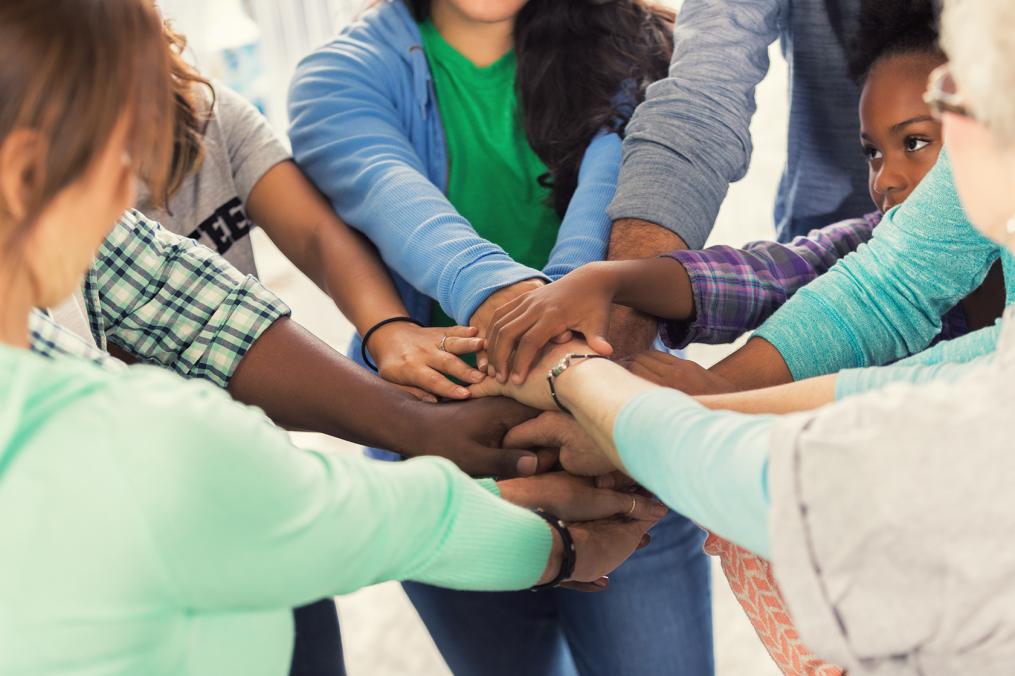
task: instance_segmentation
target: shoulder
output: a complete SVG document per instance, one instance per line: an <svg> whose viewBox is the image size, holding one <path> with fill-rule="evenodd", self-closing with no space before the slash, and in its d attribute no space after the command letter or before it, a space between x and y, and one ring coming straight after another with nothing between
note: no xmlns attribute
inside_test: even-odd
<svg viewBox="0 0 1015 676"><path fill-rule="evenodd" d="M413 50L420 49L421 40L418 27L402 0L385 0L364 12L358 19L342 30L335 39L302 59L297 68L293 81L294 88L314 81L321 76L330 77L364 75L390 77L407 71Z"/></svg>

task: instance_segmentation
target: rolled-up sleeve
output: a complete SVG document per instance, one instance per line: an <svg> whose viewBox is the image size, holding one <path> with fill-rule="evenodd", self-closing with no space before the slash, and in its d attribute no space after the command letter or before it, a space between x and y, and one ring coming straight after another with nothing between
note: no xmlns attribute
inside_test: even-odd
<svg viewBox="0 0 1015 676"><path fill-rule="evenodd" d="M85 296L93 332L104 350L108 341L144 361L164 366L186 377L203 378L225 388L242 359L255 342L277 319L291 314L288 306L251 276L244 276L223 258L194 241L171 233L134 210L124 215L101 247L96 265L86 280Z"/></svg>

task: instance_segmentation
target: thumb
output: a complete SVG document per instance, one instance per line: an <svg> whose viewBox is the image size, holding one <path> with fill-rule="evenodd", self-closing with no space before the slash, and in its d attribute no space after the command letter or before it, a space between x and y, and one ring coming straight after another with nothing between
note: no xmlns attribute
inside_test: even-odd
<svg viewBox="0 0 1015 676"><path fill-rule="evenodd" d="M470 456L469 467L460 467L467 473L474 476L494 476L500 478L511 478L532 476L538 471L540 460L536 453L524 450L501 448L493 448L478 446Z"/></svg>
<svg viewBox="0 0 1015 676"><path fill-rule="evenodd" d="M612 355L614 350L612 346L606 338L609 324L608 315L605 314L588 320L582 323L580 329L584 336L589 347L598 354L606 356Z"/></svg>
<svg viewBox="0 0 1015 676"><path fill-rule="evenodd" d="M532 448L559 447L563 442L562 436L559 432L559 422L558 417L564 415L563 413L547 412L512 428L504 438L504 445L517 448Z"/></svg>

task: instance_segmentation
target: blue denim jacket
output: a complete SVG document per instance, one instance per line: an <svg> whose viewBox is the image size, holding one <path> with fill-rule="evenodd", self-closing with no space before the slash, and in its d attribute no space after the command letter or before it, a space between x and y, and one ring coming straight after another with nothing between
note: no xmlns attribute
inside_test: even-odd
<svg viewBox="0 0 1015 676"><path fill-rule="evenodd" d="M615 192L622 143L616 134L602 133L591 142L581 165L577 190L564 218L547 265L539 271L514 262L500 247L482 238L447 200L448 164L445 136L438 110L431 75L416 23L402 0L388 0L366 11L359 20L345 29L337 39L305 58L298 66L289 95L290 133L295 160L330 200L339 214L373 242L395 277L397 287L413 318L428 322L432 297L457 321L465 325L482 302L496 290L529 278L556 279L585 263L605 258L611 228L606 209Z"/></svg>

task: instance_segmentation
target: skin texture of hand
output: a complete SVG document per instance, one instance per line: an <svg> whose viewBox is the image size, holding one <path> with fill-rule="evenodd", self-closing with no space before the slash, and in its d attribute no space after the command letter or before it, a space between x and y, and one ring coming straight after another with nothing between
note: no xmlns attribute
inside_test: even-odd
<svg viewBox="0 0 1015 676"><path fill-rule="evenodd" d="M502 498L517 505L531 509L541 508L567 522L596 520L617 517L655 521L666 514L667 508L661 503L641 494L601 488L597 488L593 479L574 476L565 472L553 472L532 477L510 479L497 482Z"/></svg>
<svg viewBox="0 0 1015 676"><path fill-rule="evenodd" d="M583 341L572 341L564 344L553 344L544 351L539 361L531 371L528 378L522 384L516 384L510 381L503 383L494 378L488 378L479 384L469 387L473 397L507 396L534 408L549 411L559 410L551 396L546 376L549 370L558 364L562 358L568 354L590 354L590 348Z"/></svg>
<svg viewBox="0 0 1015 676"><path fill-rule="evenodd" d="M485 343L478 335L478 329L473 327L423 328L407 322L399 322L383 326L372 335L368 347L376 362L379 374L387 381L401 386L422 401L436 403L439 397L461 400L470 397L468 389L449 380L447 374L467 383L477 383L485 379L485 374L471 367L458 356L478 352ZM445 352L438 349L445 334Z"/></svg>
<svg viewBox="0 0 1015 676"><path fill-rule="evenodd" d="M523 382L543 348L555 338L569 331L581 333L590 347L599 354L610 355L614 350L606 338L609 325L609 315L615 292L607 265L592 263L576 270L557 281L507 302L496 311L487 338L490 364L501 382L506 381L509 375L515 384Z"/></svg>
<svg viewBox="0 0 1015 676"><path fill-rule="evenodd" d="M558 411L549 411L520 424L508 432L504 440L505 445L512 448L533 449L555 448L559 450L559 462L564 469L573 474L586 477L596 477L614 472L614 465L594 441L581 427L573 417Z"/></svg>
<svg viewBox="0 0 1015 676"><path fill-rule="evenodd" d="M463 471L473 476L515 477L531 475L548 470L557 463L557 452L547 449L536 452L503 447L503 440L509 430L535 415L536 411L508 399L494 398L465 402L450 403L428 406L429 411L424 424L419 430L420 437L427 440L420 452L411 455L436 455L450 459Z"/></svg>
<svg viewBox="0 0 1015 676"><path fill-rule="evenodd" d="M478 328L479 337L486 338L495 312L503 305L524 294L544 286L546 282L541 279L528 279L503 288L492 294L485 300L475 312L469 322L470 326ZM488 364L488 359L485 349L477 354L477 367L482 371L486 371Z"/></svg>
<svg viewBox="0 0 1015 676"><path fill-rule="evenodd" d="M631 373L651 382L666 387L674 388L691 395L721 394L736 391L736 387L722 376L712 371L705 369L693 361L679 358L664 352L649 350L621 362Z"/></svg>
<svg viewBox="0 0 1015 676"><path fill-rule="evenodd" d="M570 580L573 584L566 584L568 588L586 591L599 591L606 588L607 581L605 577L630 557L636 550L648 545L651 539L648 533L649 529L657 520L633 520L620 517L611 519L569 524L569 529L574 540L577 554L575 571ZM559 564L554 570L559 570Z"/></svg>

